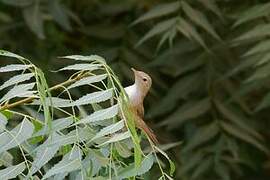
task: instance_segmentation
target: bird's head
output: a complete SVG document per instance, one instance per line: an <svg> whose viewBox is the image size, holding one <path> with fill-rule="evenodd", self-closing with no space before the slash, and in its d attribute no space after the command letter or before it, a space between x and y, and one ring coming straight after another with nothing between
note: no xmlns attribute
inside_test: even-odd
<svg viewBox="0 0 270 180"><path fill-rule="evenodd" d="M143 71L139 71L133 68L130 69L134 72L135 80L135 84L142 90L145 95L147 94L150 89L152 84L152 80L150 76L144 72Z"/></svg>

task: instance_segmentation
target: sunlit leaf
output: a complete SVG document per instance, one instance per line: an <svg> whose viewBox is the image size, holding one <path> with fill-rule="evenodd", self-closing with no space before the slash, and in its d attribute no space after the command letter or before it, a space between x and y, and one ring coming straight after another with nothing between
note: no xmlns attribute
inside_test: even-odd
<svg viewBox="0 0 270 180"><path fill-rule="evenodd" d="M34 76L34 73L25 73L27 74L23 74L14 76L8 80L3 83L0 87L0 91L1 90L12 85L22 82L29 80L30 78Z"/></svg>
<svg viewBox="0 0 270 180"><path fill-rule="evenodd" d="M120 130L124 127L124 120L122 120L116 123L106 127L100 130L91 140L91 141L95 141L94 140L107 135L112 134Z"/></svg>
<svg viewBox="0 0 270 180"><path fill-rule="evenodd" d="M16 178L17 176L23 172L26 167L24 162L22 163L21 163L17 165L8 167L4 169L0 170L0 179L5 180Z"/></svg>
<svg viewBox="0 0 270 180"><path fill-rule="evenodd" d="M15 147L19 145L31 137L34 131L34 127L32 123L28 120L25 118L22 123L21 123L15 127L15 128L8 132L6 130L4 133L0 134L0 153Z"/></svg>
<svg viewBox="0 0 270 180"><path fill-rule="evenodd" d="M119 107L117 103L116 105L114 105L108 108L97 111L96 111L90 115L77 122L77 124L86 123L93 123L97 121L108 119L113 117L117 115L119 110Z"/></svg>
<svg viewBox="0 0 270 180"><path fill-rule="evenodd" d="M17 64L10 64L12 65L3 66L5 67L0 67L0 72L5 72L18 71L27 69L33 66L31 65Z"/></svg>

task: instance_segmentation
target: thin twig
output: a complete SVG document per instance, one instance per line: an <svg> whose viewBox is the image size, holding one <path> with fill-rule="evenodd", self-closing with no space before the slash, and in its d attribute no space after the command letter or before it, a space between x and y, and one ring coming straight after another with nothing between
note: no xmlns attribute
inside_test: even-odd
<svg viewBox="0 0 270 180"><path fill-rule="evenodd" d="M49 91L58 90L56 89L64 88L62 87L73 83L89 75L87 74L89 73L80 73L78 76L73 79L69 79L66 81L62 83L56 85L50 88L49 87ZM30 97L23 99L19 101L9 104L5 104L4 106L0 107L0 111L2 111L8 109L13 108L15 107L23 104L32 102L35 98L36 97Z"/></svg>

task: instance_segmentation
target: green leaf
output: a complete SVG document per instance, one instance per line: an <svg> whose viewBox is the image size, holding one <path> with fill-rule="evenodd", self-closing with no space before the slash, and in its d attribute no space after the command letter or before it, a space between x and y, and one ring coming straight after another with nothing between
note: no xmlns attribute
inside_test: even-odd
<svg viewBox="0 0 270 180"><path fill-rule="evenodd" d="M23 60L25 60L25 58L14 53L8 51L2 50L0 50L0 56L12 57L15 58ZM13 65L7 65L12 67L13 66L18 66L15 64L11 64ZM29 66L29 67L32 65L24 65L18 64L21 66Z"/></svg>
<svg viewBox="0 0 270 180"><path fill-rule="evenodd" d="M113 94L113 89L106 89L108 90L100 91L88 94L71 103L66 105L65 107L76 106L86 105L89 104L102 102L107 100L111 98L112 98Z"/></svg>
<svg viewBox="0 0 270 180"><path fill-rule="evenodd" d="M126 142L116 142L115 144L115 148L121 157L127 158L131 156L132 156L132 152L131 151L125 143Z"/></svg>
<svg viewBox="0 0 270 180"><path fill-rule="evenodd" d="M34 158L34 162L33 160L32 166L29 171L29 175L31 175L35 173L37 171L50 160L52 159L60 147L60 145L56 143L57 144L51 145L51 141L60 137L61 136L55 133L54 133L40 146L39 146L35 157Z"/></svg>
<svg viewBox="0 0 270 180"><path fill-rule="evenodd" d="M25 73L27 74L23 74L14 76L8 80L3 83L0 87L0 91L1 90L12 85L22 82L29 80L30 78L34 76L34 73Z"/></svg>
<svg viewBox="0 0 270 180"><path fill-rule="evenodd" d="M117 115L119 110L119 107L117 103L116 105L114 105L108 108L97 111L96 111L90 115L82 119L75 124L88 123L93 123L97 121L108 119L109 119Z"/></svg>
<svg viewBox="0 0 270 180"><path fill-rule="evenodd" d="M56 164L50 169L49 169L43 177L42 179L45 179L57 174L68 173L69 173L78 169L81 167L81 159L82 153L78 147L76 146L74 146L70 153L66 154L61 161Z"/></svg>
<svg viewBox="0 0 270 180"><path fill-rule="evenodd" d="M244 132L243 131L242 129L225 122L222 122L221 125L227 133L228 133L248 143L256 147L262 151L267 154L269 154L269 150L257 140L248 134Z"/></svg>
<svg viewBox="0 0 270 180"><path fill-rule="evenodd" d="M8 152L8 151L4 151L6 152L0 153L0 166L4 166L8 167L13 165L14 158L11 153Z"/></svg>
<svg viewBox="0 0 270 180"><path fill-rule="evenodd" d="M247 51L243 56L248 56L253 55L257 53L261 53L269 50L270 48L270 40L265 40L263 41L262 41L254 46L254 47Z"/></svg>
<svg viewBox="0 0 270 180"><path fill-rule="evenodd" d="M84 78L79 80L67 87L67 89L69 89L77 87L84 85L88 85L96 82L99 82L107 78L107 74L104 74L100 75L96 75Z"/></svg>
<svg viewBox="0 0 270 180"><path fill-rule="evenodd" d="M259 4L251 6L249 7L252 7L240 14L241 15L237 18L239 19L234 23L233 27L236 27L242 24L252 20L269 15L269 13L270 3L262 3L264 4Z"/></svg>
<svg viewBox="0 0 270 180"><path fill-rule="evenodd" d="M209 125L205 125L205 126L198 129L195 135L194 134L188 142L187 140L187 145L183 148L183 152L187 152L192 150L200 145L209 141L218 135L218 134L220 130L216 123L214 122Z"/></svg>
<svg viewBox="0 0 270 180"><path fill-rule="evenodd" d="M210 102L208 98L206 98L196 102L189 102L179 108L166 119L166 121L162 122L161 125L168 125L169 130L170 129L173 129L178 127L186 121L191 119L199 117L201 115L205 114L210 108Z"/></svg>
<svg viewBox="0 0 270 180"><path fill-rule="evenodd" d="M118 174L118 179L123 179L131 177L135 177L135 176L144 174L145 173L150 170L153 165L154 159L154 158L153 154L150 153L144 158L139 168L137 170L134 165L135 164L129 165L129 166L125 168L120 170Z"/></svg>
<svg viewBox="0 0 270 180"><path fill-rule="evenodd" d="M264 138L253 128L255 127L250 127L250 125L248 123L248 119L244 117L239 114L236 113L228 107L225 106L225 105L218 101L216 101L216 103L217 107L220 111L229 121L243 130L247 133L261 140Z"/></svg>
<svg viewBox="0 0 270 180"><path fill-rule="evenodd" d="M218 174L221 179L226 180L231 180L230 171L229 169L224 162L218 162L220 163L216 163L214 168L216 173Z"/></svg>
<svg viewBox="0 0 270 180"><path fill-rule="evenodd" d="M1 112L0 115L0 133L1 133L5 130L6 126L6 124L9 122L6 120L9 120L5 117L7 116L4 116Z"/></svg>
<svg viewBox="0 0 270 180"><path fill-rule="evenodd" d="M68 107L68 106L71 102L71 100L67 99L60 98L56 97L49 97L45 98L45 101L47 105L55 107ZM42 104L40 100L41 99L36 99L30 104L33 105L40 105Z"/></svg>
<svg viewBox="0 0 270 180"><path fill-rule="evenodd" d="M53 17L56 22L63 28L68 31L71 31L72 29L68 16L67 12L65 8L65 7L60 4L60 1L56 0L52 1L48 1L49 5L48 11L49 9L50 15L51 13Z"/></svg>
<svg viewBox="0 0 270 180"><path fill-rule="evenodd" d="M112 134L122 129L123 128L125 124L124 125L124 120L122 120L118 122L102 129L91 139L91 141L95 141L94 140L107 135Z"/></svg>
<svg viewBox="0 0 270 180"><path fill-rule="evenodd" d="M244 41L245 40L249 40L257 38L261 38L266 36L270 34L270 24L261 24L254 27L254 28L247 32L243 34L239 37L234 40L234 42Z"/></svg>
<svg viewBox="0 0 270 180"><path fill-rule="evenodd" d="M223 19L222 12L216 4L215 0L197 0L200 2L207 8L217 15L218 15L220 19Z"/></svg>
<svg viewBox="0 0 270 180"><path fill-rule="evenodd" d="M201 37L200 35L195 28L196 27L194 27L184 19L180 17L178 17L177 24L177 28L179 32L180 32L187 37L187 38L192 39L196 41L203 47L206 49L208 49L204 41Z"/></svg>
<svg viewBox="0 0 270 180"><path fill-rule="evenodd" d="M7 72L18 71L25 70L33 66L31 65L16 64L10 64L12 65L8 65L0 68L0 72Z"/></svg>
<svg viewBox="0 0 270 180"><path fill-rule="evenodd" d="M84 70L91 71L99 69L101 66L100 64L90 64L83 63L79 64L75 64L67 66L58 70L58 71L71 70Z"/></svg>
<svg viewBox="0 0 270 180"><path fill-rule="evenodd" d="M203 163L198 164L198 165L195 170L194 170L192 174L191 179L196 179L198 178L203 174L208 171L213 163L213 160L210 158L206 158L202 160Z"/></svg>
<svg viewBox="0 0 270 180"><path fill-rule="evenodd" d="M270 53L266 53L255 65L256 66L260 66L264 64L269 63L270 59Z"/></svg>
<svg viewBox="0 0 270 180"><path fill-rule="evenodd" d="M26 167L24 162L22 163L21 163L17 165L8 167L4 169L0 170L0 179L5 180L16 178L17 176L23 172Z"/></svg>
<svg viewBox="0 0 270 180"><path fill-rule="evenodd" d="M23 9L23 16L25 20L26 23L31 30L33 32L39 37L37 38L43 39L45 38L43 26L43 19L41 10L40 6L39 1L34 1L36 2L29 6L28 6Z"/></svg>
<svg viewBox="0 0 270 180"><path fill-rule="evenodd" d="M175 2L166 3L158 5L155 7L151 9L146 13L140 17L135 21L131 24L134 25L144 21L159 17L167 15L171 13L173 13L180 9L180 3L177 1Z"/></svg>
<svg viewBox="0 0 270 180"><path fill-rule="evenodd" d="M149 31L140 39L136 46L139 46L140 45L149 39L170 29L171 28L176 24L177 18L171 18L171 19L163 21L157 24Z"/></svg>
<svg viewBox="0 0 270 180"><path fill-rule="evenodd" d="M270 70L269 72L270 68L270 63L266 64L266 65L256 69L255 73L250 77L245 81L248 82L249 82L265 78L269 76L270 74Z"/></svg>
<svg viewBox="0 0 270 180"><path fill-rule="evenodd" d="M130 137L131 137L131 135L129 131L126 131L126 132L114 134L109 140L103 143L98 145L99 147L112 143L121 141Z"/></svg>
<svg viewBox="0 0 270 180"><path fill-rule="evenodd" d="M170 175L172 176L175 171L175 164L173 162L165 152L159 148L155 146L154 148L159 152L169 161L170 167Z"/></svg>
<svg viewBox="0 0 270 180"><path fill-rule="evenodd" d="M270 93L267 93L263 98L263 99L258 106L257 106L255 111L257 112L270 106Z"/></svg>
<svg viewBox="0 0 270 180"><path fill-rule="evenodd" d="M15 147L18 146L25 141L30 138L31 138L34 131L34 127L32 123L28 120L25 118L22 123L21 123L15 127L15 128L8 132L6 130L4 133L0 134L0 153Z"/></svg>
<svg viewBox="0 0 270 180"><path fill-rule="evenodd" d="M9 100L16 97L26 97L33 96L35 92L36 91L28 91L34 88L35 84L36 83L30 83L28 84L22 84L15 86L4 95L0 100L0 102L8 101Z"/></svg>
<svg viewBox="0 0 270 180"><path fill-rule="evenodd" d="M103 57L96 55L85 56L79 55L71 55L67 56L59 57L62 58L75 60L84 61L90 61L88 62L96 61L100 63L106 63L105 59Z"/></svg>
<svg viewBox="0 0 270 180"><path fill-rule="evenodd" d="M193 84L199 84L197 83L201 80L202 74L200 73L192 73L194 74L181 78L175 82L173 86L169 89L166 96L162 98L160 102L157 102L155 106L154 104L153 106L148 113L150 117L154 117L159 115L167 113L173 109L177 104L177 101L181 99L183 99L188 96L188 94L192 92L193 90L197 90L196 85Z"/></svg>
<svg viewBox="0 0 270 180"><path fill-rule="evenodd" d="M74 121L72 117L68 117L66 118L62 118L54 120L52 122L50 131L47 130L49 129L45 126L41 129L35 133L34 132L33 137L46 135L47 134L53 132L60 131L58 130L64 129L71 125L73 122Z"/></svg>
<svg viewBox="0 0 270 180"><path fill-rule="evenodd" d="M184 11L187 16L195 23L200 26L204 29L215 38L218 40L221 40L219 36L217 34L212 26L209 22L205 15L199 11L196 10L192 8L189 4L184 1L181 1L181 4Z"/></svg>

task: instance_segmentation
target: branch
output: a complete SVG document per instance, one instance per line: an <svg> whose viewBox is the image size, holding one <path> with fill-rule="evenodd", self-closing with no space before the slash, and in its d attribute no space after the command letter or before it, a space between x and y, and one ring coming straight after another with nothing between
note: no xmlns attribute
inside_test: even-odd
<svg viewBox="0 0 270 180"><path fill-rule="evenodd" d="M69 79L66 81L62 83L56 85L50 88L49 87L49 91L57 90L58 89L62 88L62 87L73 83L89 75L88 73L81 73L73 79ZM23 99L19 101L9 104L5 104L4 106L0 107L0 111L1 111L15 107L23 104L32 102L35 98L36 97L30 97Z"/></svg>

